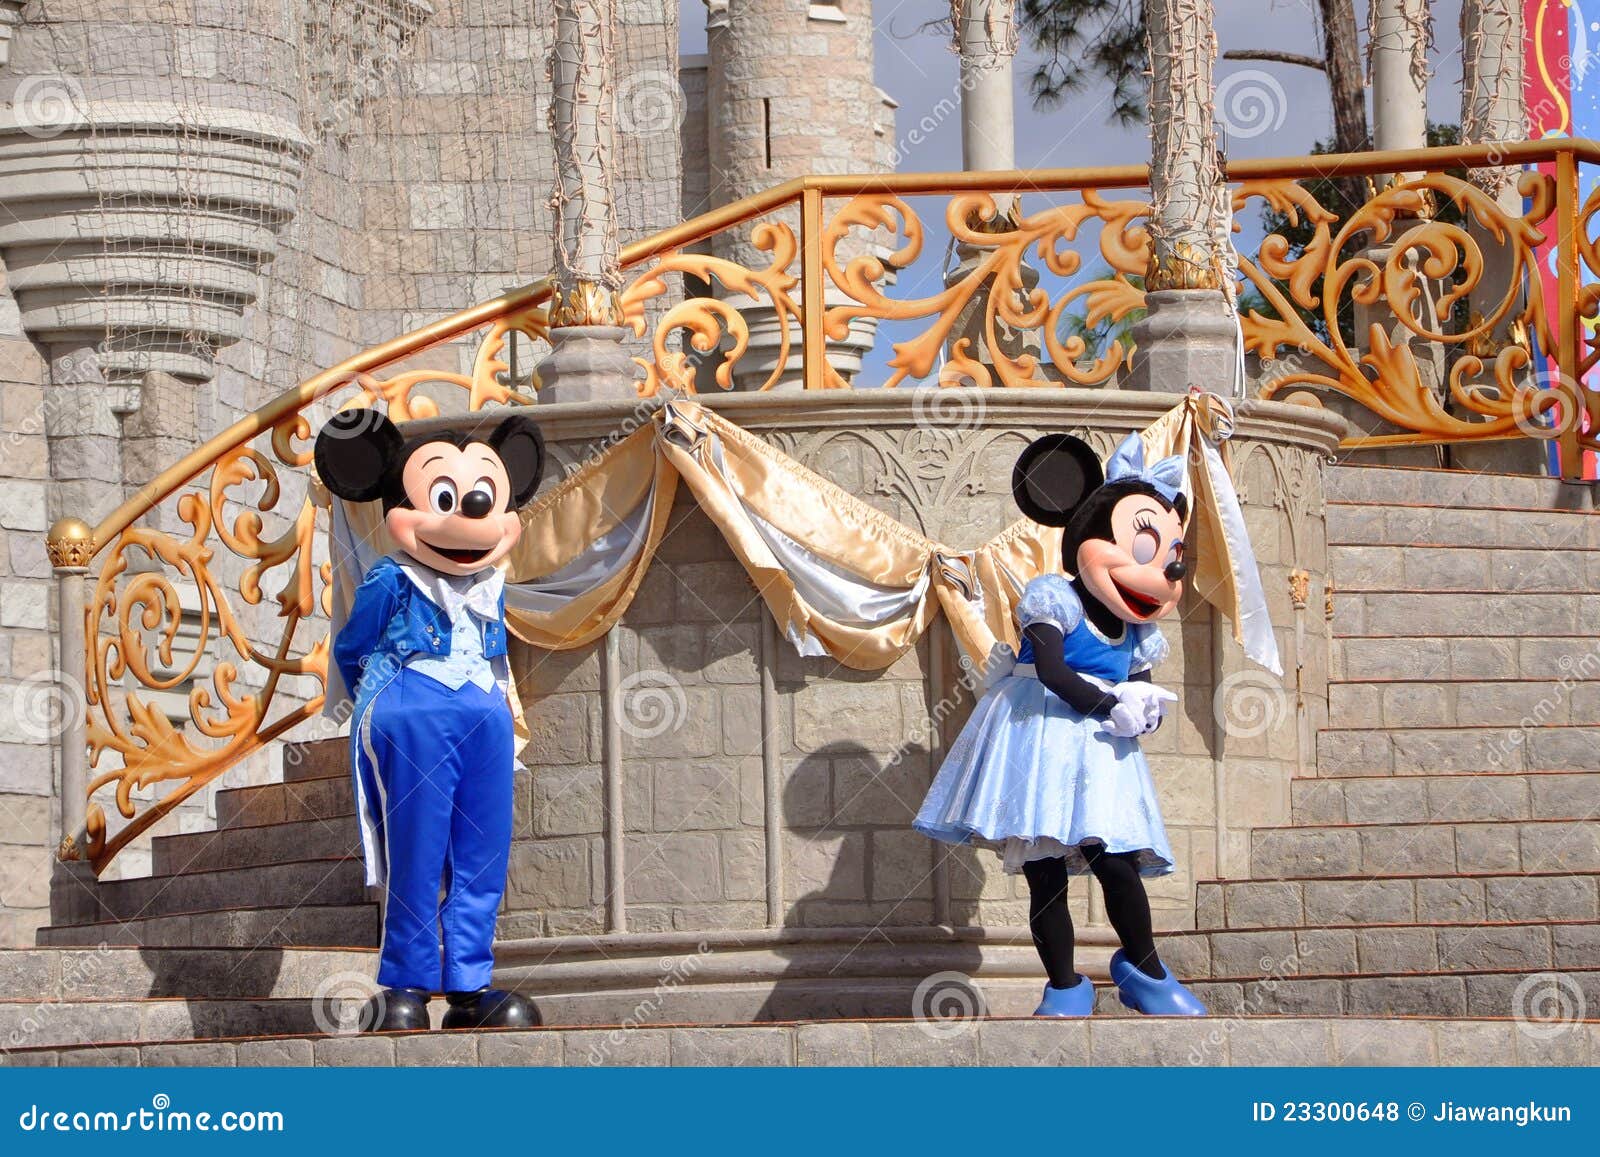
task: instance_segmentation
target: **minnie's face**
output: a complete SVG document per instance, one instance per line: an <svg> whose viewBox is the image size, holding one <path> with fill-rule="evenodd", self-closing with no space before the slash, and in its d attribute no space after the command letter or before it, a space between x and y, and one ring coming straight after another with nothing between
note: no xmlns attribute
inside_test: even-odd
<svg viewBox="0 0 1600 1157"><path fill-rule="evenodd" d="M1163 617L1173 610L1182 594L1185 569L1182 521L1177 511L1165 508L1154 496L1135 492L1118 500L1110 513L1111 538L1097 537L1087 538L1078 548L1076 573L1090 592L1120 619L1132 623L1149 622Z"/></svg>
<svg viewBox="0 0 1600 1157"><path fill-rule="evenodd" d="M400 478L407 504L395 506L385 514L385 527L396 544L426 566L448 575L469 575L496 564L509 552L521 533L520 517L510 505L512 485L500 456L486 443L473 441L461 447L444 440L420 445L406 460Z"/></svg>

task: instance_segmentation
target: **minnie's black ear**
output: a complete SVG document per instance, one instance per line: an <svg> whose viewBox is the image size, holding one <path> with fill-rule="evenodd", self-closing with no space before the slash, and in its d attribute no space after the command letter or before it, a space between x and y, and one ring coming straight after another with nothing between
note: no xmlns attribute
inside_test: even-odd
<svg viewBox="0 0 1600 1157"><path fill-rule="evenodd" d="M390 466L401 452L403 438L397 427L384 414L369 408L340 410L326 422L317 437L314 448L314 462L317 473L330 492L342 499L358 502L372 501L383 496Z"/></svg>
<svg viewBox="0 0 1600 1157"><path fill-rule="evenodd" d="M1087 443L1069 434L1050 434L1037 439L1021 453L1014 469L1012 484L1015 501L1025 515L1040 524L1063 528L1084 499L1104 483L1104 472L1098 457Z"/></svg>
<svg viewBox="0 0 1600 1157"><path fill-rule="evenodd" d="M505 418L487 439L487 443L497 454L506 468L512 491L509 509L519 508L531 500L536 492L543 475L545 460L545 449L542 436L536 424L531 418L519 414Z"/></svg>

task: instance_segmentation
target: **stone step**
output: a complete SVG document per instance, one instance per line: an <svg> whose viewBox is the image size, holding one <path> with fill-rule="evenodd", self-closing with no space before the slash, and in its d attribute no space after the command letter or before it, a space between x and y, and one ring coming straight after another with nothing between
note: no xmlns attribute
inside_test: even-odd
<svg viewBox="0 0 1600 1157"><path fill-rule="evenodd" d="M282 1037L273 1039L28 1049L0 1054L0 1063L16 1066L364 1066L427 1065L579 1067L610 1066L749 1067L836 1066L959 1066L984 1065L1071 1067L1084 1065L1325 1066L1420 1066L1585 1065L1600 1061L1600 1022L1578 1021L1557 1031L1528 1032L1508 1018L1308 1017L1241 1015L1220 1028L1216 1019L1101 1017L1072 1020L996 1017L932 1024L910 1020L889 1020L676 1027L643 1025L621 1032L606 1028L554 1028L520 1031Z"/></svg>
<svg viewBox="0 0 1600 1157"><path fill-rule="evenodd" d="M354 816L354 794L350 777L342 775L336 777L220 790L216 796L218 828L229 828Z"/></svg>
<svg viewBox="0 0 1600 1157"><path fill-rule="evenodd" d="M1498 726L1441 728L1328 728L1317 734L1317 772L1324 777L1421 775L1480 772L1567 771L1600 771L1600 726L1562 725L1521 728Z"/></svg>
<svg viewBox="0 0 1600 1157"><path fill-rule="evenodd" d="M1330 545L1329 566L1336 591L1411 589L1436 591L1559 592L1600 588L1600 549L1563 547L1539 548L1497 548L1405 545Z"/></svg>
<svg viewBox="0 0 1600 1157"><path fill-rule="evenodd" d="M219 870L345 858L360 855L360 833L353 816L227 828L211 831L159 837L152 841L152 872L155 878Z"/></svg>
<svg viewBox="0 0 1600 1157"><path fill-rule="evenodd" d="M234 908L41 928L36 936L42 947L118 945L197 948L324 947L369 948L378 944L378 904L366 902L339 904L298 904L282 907Z"/></svg>
<svg viewBox="0 0 1600 1157"><path fill-rule="evenodd" d="M1541 921L1583 922L1600 919L1600 872L1545 872L1541 873L1468 873L1358 876L1200 881L1197 886L1196 925L1203 930L1284 928L1326 929L1385 924L1519 923Z"/></svg>
<svg viewBox="0 0 1600 1157"><path fill-rule="evenodd" d="M1600 725L1600 681L1572 683L1547 680L1458 681L1420 680L1377 682L1331 682L1329 686L1329 719L1332 727L1370 728L1377 725L1388 728L1531 727L1545 725Z"/></svg>
<svg viewBox="0 0 1600 1157"><path fill-rule="evenodd" d="M286 783L301 783L317 780L349 776L349 740L345 736L314 741L285 743L284 747L283 778Z"/></svg>
<svg viewBox="0 0 1600 1157"><path fill-rule="evenodd" d="M1296 824L1380 823L1398 815L1421 820L1471 821L1553 819L1590 814L1600 800L1600 772L1542 773L1391 776L1340 778L1302 778L1291 781L1291 811Z"/></svg>
<svg viewBox="0 0 1600 1157"><path fill-rule="evenodd" d="M100 883L95 895L108 919L125 920L164 915L237 908L291 906L297 904L351 904L366 901L363 866L359 858L347 857L188 872L174 876L155 876Z"/></svg>
<svg viewBox="0 0 1600 1157"><path fill-rule="evenodd" d="M1381 501L1369 502L1329 502L1325 508L1329 546L1362 545L1410 547L1457 546L1522 549L1557 548L1586 549L1600 547L1600 518L1593 513L1521 508L1461 507L1454 508L1422 504L1403 504Z"/></svg>
<svg viewBox="0 0 1600 1157"><path fill-rule="evenodd" d="M312 998L332 978L374 974L377 956L371 949L235 948L98 948L43 948L0 950L0 992L8 997L52 1001L135 1001L153 998L244 999Z"/></svg>
<svg viewBox="0 0 1600 1157"><path fill-rule="evenodd" d="M1565 592L1508 593L1501 591L1435 591L1424 589L1397 589L1344 592L1335 587L1332 631L1339 638L1479 637L1488 629L1498 636L1539 637L1579 635L1600 617L1600 595L1580 588Z"/></svg>
<svg viewBox="0 0 1600 1157"><path fill-rule="evenodd" d="M1297 877L1322 875L1520 871L1600 871L1600 819L1553 819L1549 820L1322 825L1254 829L1251 834L1251 874L1260 877Z"/></svg>
<svg viewBox="0 0 1600 1157"><path fill-rule="evenodd" d="M1371 503L1406 503L1474 509L1489 507L1541 508L1580 511L1594 509L1595 487L1591 484L1573 484L1551 477L1445 469L1351 465L1340 465L1326 471L1323 490L1328 501Z"/></svg>
<svg viewBox="0 0 1600 1157"><path fill-rule="evenodd" d="M178 1041L337 1031L340 1024L355 1018L362 998L306 999L224 999L164 998L140 1000L46 1001L0 1000L0 1039L19 1043L15 1047L42 1047L131 1042Z"/></svg>
<svg viewBox="0 0 1600 1157"><path fill-rule="evenodd" d="M1264 975L1279 978L1302 976L1383 977L1407 974L1494 970L1563 970L1600 968L1600 921L1507 923L1483 922L1268 929L1188 931L1163 934L1158 940L1162 962L1186 980L1239 978Z"/></svg>
<svg viewBox="0 0 1600 1157"><path fill-rule="evenodd" d="M1341 681L1398 680L1402 681L1587 680L1600 679L1600 643L1591 635L1556 637L1506 637L1482 635L1468 638L1444 638L1425 636L1333 639L1331 647L1331 677Z"/></svg>
<svg viewBox="0 0 1600 1157"><path fill-rule="evenodd" d="M1277 977L1255 974L1195 981L1188 986L1207 1006L1213 1016L1264 1015L1512 1017L1529 1006L1526 985L1534 970L1520 967L1501 970L1422 973L1386 976L1309 976ZM1566 994L1576 1008L1593 1009L1600 998L1600 971L1565 969L1558 990L1553 979L1547 985L1552 992ZM1126 1015L1110 985L1097 991L1096 1012Z"/></svg>

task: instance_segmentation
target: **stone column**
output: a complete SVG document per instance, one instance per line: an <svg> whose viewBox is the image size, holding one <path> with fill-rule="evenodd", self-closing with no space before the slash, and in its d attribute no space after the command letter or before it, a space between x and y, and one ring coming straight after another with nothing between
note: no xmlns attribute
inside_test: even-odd
<svg viewBox="0 0 1600 1157"><path fill-rule="evenodd" d="M1373 144L1378 151L1426 147L1426 110L1428 0L1372 0L1369 11L1369 49L1374 121Z"/></svg>
<svg viewBox="0 0 1600 1157"><path fill-rule="evenodd" d="M963 158L966 171L1003 171L1015 168L1013 86L1013 62L1017 47L1013 0L952 0L951 7L955 49L959 52ZM986 364L994 363L985 325L990 286L973 295L950 332L950 349L965 338L964 355ZM1025 354L1039 355L1041 344L1040 334L996 325L1002 353L1012 361ZM983 260L988 248L964 242L957 243L958 262L946 278L947 287L967 279ZM1009 232L1019 208L1016 197L996 195L997 217L989 223L972 222L974 228L993 233ZM1032 290L1039 278L1032 266L1023 265L1021 271L1025 289Z"/></svg>
<svg viewBox="0 0 1600 1157"><path fill-rule="evenodd" d="M1144 8L1151 70L1150 96L1152 213L1150 218L1151 258L1145 281L1147 315L1132 328L1135 352L1126 389L1183 392L1195 384L1210 388L1233 380L1236 357L1236 327L1222 290L1222 276L1214 242L1220 213L1226 213L1213 118L1216 43L1211 0L1150 0Z"/></svg>
<svg viewBox="0 0 1600 1157"><path fill-rule="evenodd" d="M0 67L9 63L11 44L16 26L21 23L21 16L26 0L0 0Z"/></svg>
<svg viewBox="0 0 1600 1157"><path fill-rule="evenodd" d="M551 90L550 125L556 153L556 181L552 201L555 235L555 293L550 309L552 351L539 366L541 402L560 402L623 399L633 395L633 365L621 343L625 335L617 295L622 283L618 262L617 224L611 177L615 154L614 28L617 16L614 0L555 0L555 32L547 66Z"/></svg>
<svg viewBox="0 0 1600 1157"><path fill-rule="evenodd" d="M1460 21L1463 67L1461 94L1461 137L1464 144L1526 140L1527 126L1522 97L1524 77L1523 13L1521 0L1464 0ZM1515 273L1514 251L1471 216L1465 224L1483 257L1483 271L1478 287L1469 294L1467 324L1474 329L1499 309L1509 293L1514 296L1511 307L1491 331L1468 341L1463 352L1483 358L1485 365L1479 379L1488 381L1494 357L1509 344L1520 341L1526 349L1529 336L1512 322L1525 300L1522 288L1511 283ZM1546 448L1536 440L1513 441L1451 448L1453 463L1478 469L1541 472ZM1468 178L1496 201L1501 211L1514 219L1523 213L1516 166L1473 169ZM1521 372L1530 376L1534 371L1531 361Z"/></svg>
<svg viewBox="0 0 1600 1157"><path fill-rule="evenodd" d="M816 4L806 0L707 0L707 82L709 190L711 207L721 207L803 175L892 172L899 148L884 150L883 135L893 136L892 105L873 81L873 14L866 0ZM713 291L739 312L749 330L749 347L734 369L735 389L756 390L775 377L774 388L799 388L802 382L802 336L798 324L783 326L767 298L728 291L718 284ZM842 338L828 338L824 350L828 365L847 382L853 380L876 336L876 319L857 318ZM753 271L769 268L773 257L753 244L753 222L732 226L709 238L713 253ZM841 262L870 250L884 252L883 238L856 233L838 245ZM799 207L766 215L761 220L786 224L800 240ZM831 283L823 283L824 309L848 300ZM822 207L825 219L841 203L830 199ZM788 272L800 277L802 261L797 257Z"/></svg>

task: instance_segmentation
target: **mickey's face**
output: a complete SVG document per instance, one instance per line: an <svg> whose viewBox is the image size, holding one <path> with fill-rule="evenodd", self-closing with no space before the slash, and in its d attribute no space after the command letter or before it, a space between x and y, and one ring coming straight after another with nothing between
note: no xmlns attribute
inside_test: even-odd
<svg viewBox="0 0 1600 1157"><path fill-rule="evenodd" d="M425 566L448 575L470 575L502 561L520 536L521 522L516 510L532 499L543 473L544 451L542 438L532 419L516 413L490 426L487 414L478 428L406 440L395 425L375 411L356 409L335 413L318 435L314 453L318 474L332 493L351 502L383 500L385 527L396 545Z"/></svg>
<svg viewBox="0 0 1600 1157"><path fill-rule="evenodd" d="M430 568L452 575L467 575L500 562L516 542L521 530L520 517L508 505L512 485L503 461L485 442L470 442L461 447L447 441L425 442L410 453L400 474L406 502L387 511L384 524L396 545Z"/></svg>
<svg viewBox="0 0 1600 1157"><path fill-rule="evenodd" d="M1182 522L1177 511L1166 507L1153 495L1137 492L1121 497L1110 510L1110 537L1090 537L1080 543L1076 556L1076 573L1092 593L1115 615L1128 623L1148 622L1165 616L1174 608L1182 595L1185 566Z"/></svg>

